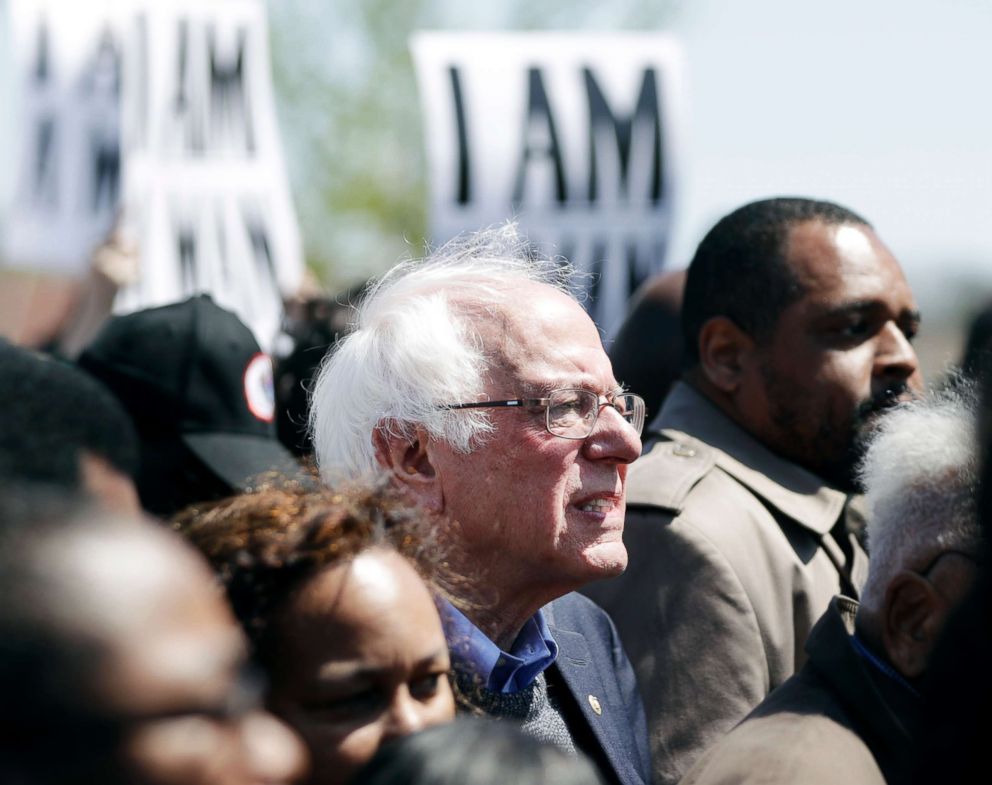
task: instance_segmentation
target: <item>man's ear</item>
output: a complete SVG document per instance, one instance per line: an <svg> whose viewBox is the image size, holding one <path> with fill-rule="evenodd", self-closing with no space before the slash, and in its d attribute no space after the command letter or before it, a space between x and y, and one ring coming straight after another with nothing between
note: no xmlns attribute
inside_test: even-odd
<svg viewBox="0 0 992 785"><path fill-rule="evenodd" d="M748 358L755 348L755 342L750 336L729 318L722 316L716 316L706 321L699 332L699 349L700 367L707 380L718 389L727 394L733 394L740 385L742 373L746 366Z"/></svg>
<svg viewBox="0 0 992 785"><path fill-rule="evenodd" d="M931 583L923 577L910 571L902 571L893 577L886 588L882 624L883 643L889 660L902 675L910 679L916 679L924 673L928 659L940 630L940 624L945 612L945 603Z"/></svg>
<svg viewBox="0 0 992 785"><path fill-rule="evenodd" d="M420 506L431 512L442 513L444 508L444 500L439 476L431 454L431 440L425 429L418 426L411 437L394 433L387 425L381 424L374 429L372 437L376 459L381 466L392 474L395 482L412 496Z"/></svg>

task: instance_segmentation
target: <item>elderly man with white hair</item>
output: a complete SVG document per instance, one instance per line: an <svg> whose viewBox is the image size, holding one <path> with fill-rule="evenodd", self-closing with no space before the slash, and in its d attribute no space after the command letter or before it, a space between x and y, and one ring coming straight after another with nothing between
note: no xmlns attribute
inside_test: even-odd
<svg viewBox="0 0 992 785"><path fill-rule="evenodd" d="M369 289L358 309L353 327L324 365L312 395L311 428L320 472L329 481L385 470L423 507L436 514L442 537L452 546L448 561L456 577L459 610L445 604L442 616L454 666L464 692L488 715L517 719L530 734L591 756L608 782L647 783L650 779L645 718L633 672L610 619L592 602L571 592L588 582L623 572L628 558L622 538L627 466L639 456L645 403L619 386L594 324L569 292L569 269L559 261L535 259L509 225L455 241L421 262L400 263Z"/></svg>
<svg viewBox="0 0 992 785"><path fill-rule="evenodd" d="M910 782L914 758L913 735L922 707L918 685L946 618L965 596L976 577L981 550L976 508L978 454L975 395L969 388L959 386L899 407L883 417L860 467L869 512L868 531L871 565L861 604L843 596L836 597L812 631L805 648L810 658L802 670L777 689L728 735L708 750L681 781L683 785L746 783L843 783L847 785L875 785Z"/></svg>

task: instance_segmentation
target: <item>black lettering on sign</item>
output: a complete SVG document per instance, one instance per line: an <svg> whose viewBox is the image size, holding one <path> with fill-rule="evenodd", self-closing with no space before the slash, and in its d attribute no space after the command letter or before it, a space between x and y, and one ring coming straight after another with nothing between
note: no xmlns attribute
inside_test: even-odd
<svg viewBox="0 0 992 785"><path fill-rule="evenodd" d="M528 110L523 132L524 146L513 192L512 202L515 207L523 203L529 167L537 161L550 162L554 169L555 199L560 205L565 204L567 197L566 181L562 156L555 124L541 72L539 68L530 68L528 74Z"/></svg>
<svg viewBox="0 0 992 785"><path fill-rule="evenodd" d="M194 231L190 224L184 222L177 224L177 248L183 293L185 297L192 296L198 289L197 260L197 249Z"/></svg>
<svg viewBox="0 0 992 785"><path fill-rule="evenodd" d="M588 199L594 203L599 195L598 162L601 156L596 151L611 135L616 145L619 167L619 191L621 198L630 199L629 186L632 149L643 150L646 145L651 159L648 193L643 196L656 205L662 198L664 163L662 156L663 145L659 95L655 68L645 68L633 115L618 117L610 107L590 68L586 67L583 71L590 116L589 145L589 170Z"/></svg>
<svg viewBox="0 0 992 785"><path fill-rule="evenodd" d="M34 80L40 86L49 81L51 77L50 52L50 34L47 19L42 17L38 26L35 53L35 62L32 70Z"/></svg>
<svg viewBox="0 0 992 785"><path fill-rule="evenodd" d="M57 154L57 132L55 120L51 116L39 118L36 126L35 155L32 169L33 173L31 193L33 203L39 207L54 208L58 206L59 200Z"/></svg>
<svg viewBox="0 0 992 785"><path fill-rule="evenodd" d="M28 166L25 170L26 177L22 182L27 201L39 209L55 209L59 202L58 162L59 154L59 135L50 95L50 82L53 78L50 43L50 33L47 20L42 16L36 32L34 60L31 72L34 83L33 91L42 96L37 113L32 119L34 134L32 142L28 147Z"/></svg>
<svg viewBox="0 0 992 785"><path fill-rule="evenodd" d="M208 45L210 76L210 130L211 144L219 149L234 150L251 154L255 152L255 139L246 83L246 59L247 31L243 26L237 30L234 56L222 57L218 50L216 30L212 24L208 29Z"/></svg>
<svg viewBox="0 0 992 785"><path fill-rule="evenodd" d="M117 201L120 181L120 149L118 144L108 144L106 140L98 136L91 139L92 180L93 184L91 209L93 213L98 213L102 210L113 208Z"/></svg>
<svg viewBox="0 0 992 785"><path fill-rule="evenodd" d="M193 72L191 66L190 25L188 19L181 19L177 21L176 94L173 102L174 113L182 128L183 136L181 144L182 149L194 154L202 154L205 149L205 114L203 110L203 102L194 90Z"/></svg>
<svg viewBox="0 0 992 785"><path fill-rule="evenodd" d="M260 212L252 211L246 211L243 216L251 244L257 273L261 279L271 282L272 288L277 290L277 282L276 271L270 243L268 229Z"/></svg>
<svg viewBox="0 0 992 785"><path fill-rule="evenodd" d="M120 145L119 128L115 114L119 104L121 89L121 66L122 56L115 37L109 28L105 28L101 33L97 50L86 68L83 83L83 91L90 106L94 108L93 116L88 121L88 131L91 167L88 203L93 214L113 208L116 203L119 190L120 168Z"/></svg>
<svg viewBox="0 0 992 785"><path fill-rule="evenodd" d="M471 185L467 125L459 70L454 66L450 66L449 72L452 88L458 145L457 190L456 203L460 205L466 205L471 200Z"/></svg>

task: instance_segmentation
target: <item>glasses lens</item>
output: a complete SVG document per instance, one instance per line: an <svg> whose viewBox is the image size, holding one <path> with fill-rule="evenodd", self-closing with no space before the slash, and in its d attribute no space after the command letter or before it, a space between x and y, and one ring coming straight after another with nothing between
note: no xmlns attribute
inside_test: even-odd
<svg viewBox="0 0 992 785"><path fill-rule="evenodd" d="M646 408L644 400L639 396L632 394L624 394L616 397L615 404L624 418L640 436L643 430L645 420Z"/></svg>
<svg viewBox="0 0 992 785"><path fill-rule="evenodd" d="M547 428L553 434L567 438L584 438L590 434L596 419L598 398L593 392L567 389L551 392L547 413Z"/></svg>

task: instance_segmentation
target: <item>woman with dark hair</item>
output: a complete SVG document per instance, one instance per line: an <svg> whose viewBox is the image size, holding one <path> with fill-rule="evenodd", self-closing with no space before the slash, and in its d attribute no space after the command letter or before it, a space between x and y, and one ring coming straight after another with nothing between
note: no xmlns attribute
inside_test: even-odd
<svg viewBox="0 0 992 785"><path fill-rule="evenodd" d="M385 483L329 491L290 486L268 488L184 511L175 525L213 564L226 588L232 607L252 642L255 659L268 676L267 705L300 733L311 751L311 784L320 785L343 783L376 752L381 742L453 719L455 707L448 676L450 658L428 581L436 591L438 555L423 514L400 499Z"/></svg>
<svg viewBox="0 0 992 785"><path fill-rule="evenodd" d="M384 745L370 762L356 774L351 785L504 785L602 785L602 781L589 761L582 756L570 756L557 747L528 736L516 724L483 718L463 717L454 723L430 729Z"/></svg>

